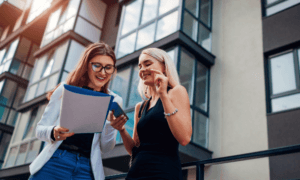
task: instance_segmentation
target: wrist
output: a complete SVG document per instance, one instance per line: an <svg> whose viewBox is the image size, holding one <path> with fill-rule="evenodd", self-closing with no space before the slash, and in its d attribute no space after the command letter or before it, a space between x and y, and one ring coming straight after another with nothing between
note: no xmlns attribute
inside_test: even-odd
<svg viewBox="0 0 300 180"><path fill-rule="evenodd" d="M164 93L159 94L160 97L162 101L166 99L168 99L168 94L166 92Z"/></svg>
<svg viewBox="0 0 300 180"><path fill-rule="evenodd" d="M121 132L119 133L122 134L120 133L125 133L126 129L124 128L117 131Z"/></svg>

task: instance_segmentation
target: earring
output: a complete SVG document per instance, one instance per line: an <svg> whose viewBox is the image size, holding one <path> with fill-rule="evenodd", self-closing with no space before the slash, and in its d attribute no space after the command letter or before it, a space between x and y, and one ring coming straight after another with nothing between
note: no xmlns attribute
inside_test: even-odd
<svg viewBox="0 0 300 180"><path fill-rule="evenodd" d="M147 95L148 87L149 86L146 86L145 95Z"/></svg>

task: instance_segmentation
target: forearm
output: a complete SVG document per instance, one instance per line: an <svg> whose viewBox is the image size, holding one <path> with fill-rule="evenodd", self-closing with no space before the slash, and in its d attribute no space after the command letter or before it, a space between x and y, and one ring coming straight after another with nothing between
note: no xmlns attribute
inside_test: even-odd
<svg viewBox="0 0 300 180"><path fill-rule="evenodd" d="M126 130L127 129L122 129L124 130L119 131L123 141L123 143L125 147L125 148L130 156L132 153L132 149L135 145L135 142L134 141Z"/></svg>
<svg viewBox="0 0 300 180"><path fill-rule="evenodd" d="M175 111L175 109L178 109L178 112L174 114L169 116L165 116L167 120L169 127L173 135L180 144L185 145L188 143L189 143L191 135L190 127L186 122L187 119L190 119L190 116L188 116L189 112L187 113L181 111L189 111L189 109L187 110L181 107L176 107L172 102L169 96L167 95L165 96L161 96L161 100L163 105L164 111L166 113L171 113Z"/></svg>

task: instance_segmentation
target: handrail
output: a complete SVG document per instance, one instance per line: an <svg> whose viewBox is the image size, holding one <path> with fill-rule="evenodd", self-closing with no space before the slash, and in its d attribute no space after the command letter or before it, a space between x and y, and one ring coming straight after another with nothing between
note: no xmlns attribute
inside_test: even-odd
<svg viewBox="0 0 300 180"><path fill-rule="evenodd" d="M182 168L186 168L192 166L196 166L196 179L199 180L204 180L204 166L207 166L220 164L234 162L248 160L261 158L275 156L300 152L300 143L299 145L295 145L277 148L270 149L266 150L243 154L224 157L197 161L185 163L182 164ZM123 173L123 174L114 175L110 176L106 176L105 180L109 180L126 177L127 173Z"/></svg>

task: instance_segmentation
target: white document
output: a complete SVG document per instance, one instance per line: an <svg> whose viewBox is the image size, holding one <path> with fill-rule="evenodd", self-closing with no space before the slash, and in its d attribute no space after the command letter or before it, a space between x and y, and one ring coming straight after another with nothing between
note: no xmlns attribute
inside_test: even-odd
<svg viewBox="0 0 300 180"><path fill-rule="evenodd" d="M111 103L112 105L113 96L107 94L85 89L73 86L67 85L65 83L63 91L60 119L60 126L69 129L69 132L80 133L89 133L102 132Z"/></svg>

